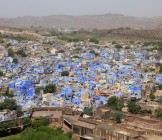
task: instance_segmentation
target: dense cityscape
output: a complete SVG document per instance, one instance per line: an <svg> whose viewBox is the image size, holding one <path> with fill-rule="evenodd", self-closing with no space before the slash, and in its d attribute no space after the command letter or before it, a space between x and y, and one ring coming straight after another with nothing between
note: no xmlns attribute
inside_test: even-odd
<svg viewBox="0 0 162 140"><path fill-rule="evenodd" d="M21 1L23 0L1 0L0 5L0 140L162 140L162 17L161 0L135 0L137 1L125 0L120 1L114 0L57 0L53 1L35 0Z"/></svg>
<svg viewBox="0 0 162 140"><path fill-rule="evenodd" d="M121 42L100 42L95 38L83 41L66 41L58 39L55 37L46 37L42 36L35 40L29 40L20 36L6 35L4 30L1 34L0 57L1 61L0 68L1 79L0 114L0 121L3 122L31 117L36 118L34 116L40 117L55 116L55 112L60 118L62 115L66 122L66 117L71 117L63 111L66 107L70 114L71 110L77 116L78 112L83 112L83 119L88 119L96 116L105 120L113 119L116 124L121 123L128 124L132 127L139 127L143 132L145 128L139 126L126 120L128 113L135 114L140 118L147 119L152 119L156 122L154 125L148 122L144 123L150 130L154 129L159 131L157 135L161 135L161 123L158 121L162 116L161 106L162 100L161 96L162 92L162 82L161 49L161 42L137 42L133 41ZM133 133L128 133L126 130L127 134L121 133L122 135L128 137L133 138ZM59 108L59 113L57 112L57 108ZM93 130L96 127L92 126ZM118 126L113 126L117 129ZM42 113L40 111L42 107Z"/></svg>

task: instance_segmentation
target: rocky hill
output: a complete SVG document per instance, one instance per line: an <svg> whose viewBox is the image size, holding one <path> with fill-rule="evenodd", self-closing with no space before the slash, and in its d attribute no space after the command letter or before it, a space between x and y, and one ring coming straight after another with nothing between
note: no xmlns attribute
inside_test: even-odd
<svg viewBox="0 0 162 140"><path fill-rule="evenodd" d="M37 27L41 26L42 27L54 27L73 28L91 28L106 29L124 27L129 27L139 29L151 29L156 28L161 22L162 24L162 17L144 18L138 17L134 17L126 16L118 14L106 14L104 15L91 15L77 16L57 15L52 16L34 17L20 17L9 19L0 19L0 26L19 27L28 27L32 26Z"/></svg>

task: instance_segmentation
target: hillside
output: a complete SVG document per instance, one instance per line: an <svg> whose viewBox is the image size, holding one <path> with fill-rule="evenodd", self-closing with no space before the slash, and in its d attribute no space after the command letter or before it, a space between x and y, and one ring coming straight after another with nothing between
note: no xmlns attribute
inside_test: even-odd
<svg viewBox="0 0 162 140"><path fill-rule="evenodd" d="M108 29L122 27L128 27L140 29L151 29L156 28L161 22L162 24L162 17L143 18L126 16L118 14L107 14L103 15L91 15L77 16L57 15L48 16L38 17L32 17L28 16L24 17L20 17L9 19L0 19L0 26L19 27L32 27L30 26L39 27L49 27L47 28L54 27L73 28L89 28Z"/></svg>
<svg viewBox="0 0 162 140"><path fill-rule="evenodd" d="M158 29L162 30L162 22L158 27Z"/></svg>

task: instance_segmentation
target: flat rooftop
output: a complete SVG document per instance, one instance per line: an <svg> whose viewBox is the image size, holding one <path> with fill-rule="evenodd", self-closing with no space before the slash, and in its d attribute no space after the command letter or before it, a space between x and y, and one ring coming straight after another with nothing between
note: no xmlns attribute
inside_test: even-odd
<svg viewBox="0 0 162 140"><path fill-rule="evenodd" d="M87 128L92 129L96 128L95 127L95 125L93 124L87 123L83 121L79 121L78 119L80 118L77 116L64 116L64 120L66 120L69 124L78 126Z"/></svg>
<svg viewBox="0 0 162 140"><path fill-rule="evenodd" d="M33 118L46 117L59 118L62 116L62 111L37 111L33 112L32 116Z"/></svg>

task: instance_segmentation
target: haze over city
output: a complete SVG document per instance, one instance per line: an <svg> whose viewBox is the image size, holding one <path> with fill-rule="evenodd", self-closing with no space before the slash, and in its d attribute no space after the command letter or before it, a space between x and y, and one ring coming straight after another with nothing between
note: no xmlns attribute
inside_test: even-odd
<svg viewBox="0 0 162 140"><path fill-rule="evenodd" d="M158 16L162 16L162 8L161 10L162 1L160 0L45 0L0 0L0 17L3 18L11 18L21 16L38 16L59 15L92 15L101 14L112 13L123 14L127 16L148 17Z"/></svg>

